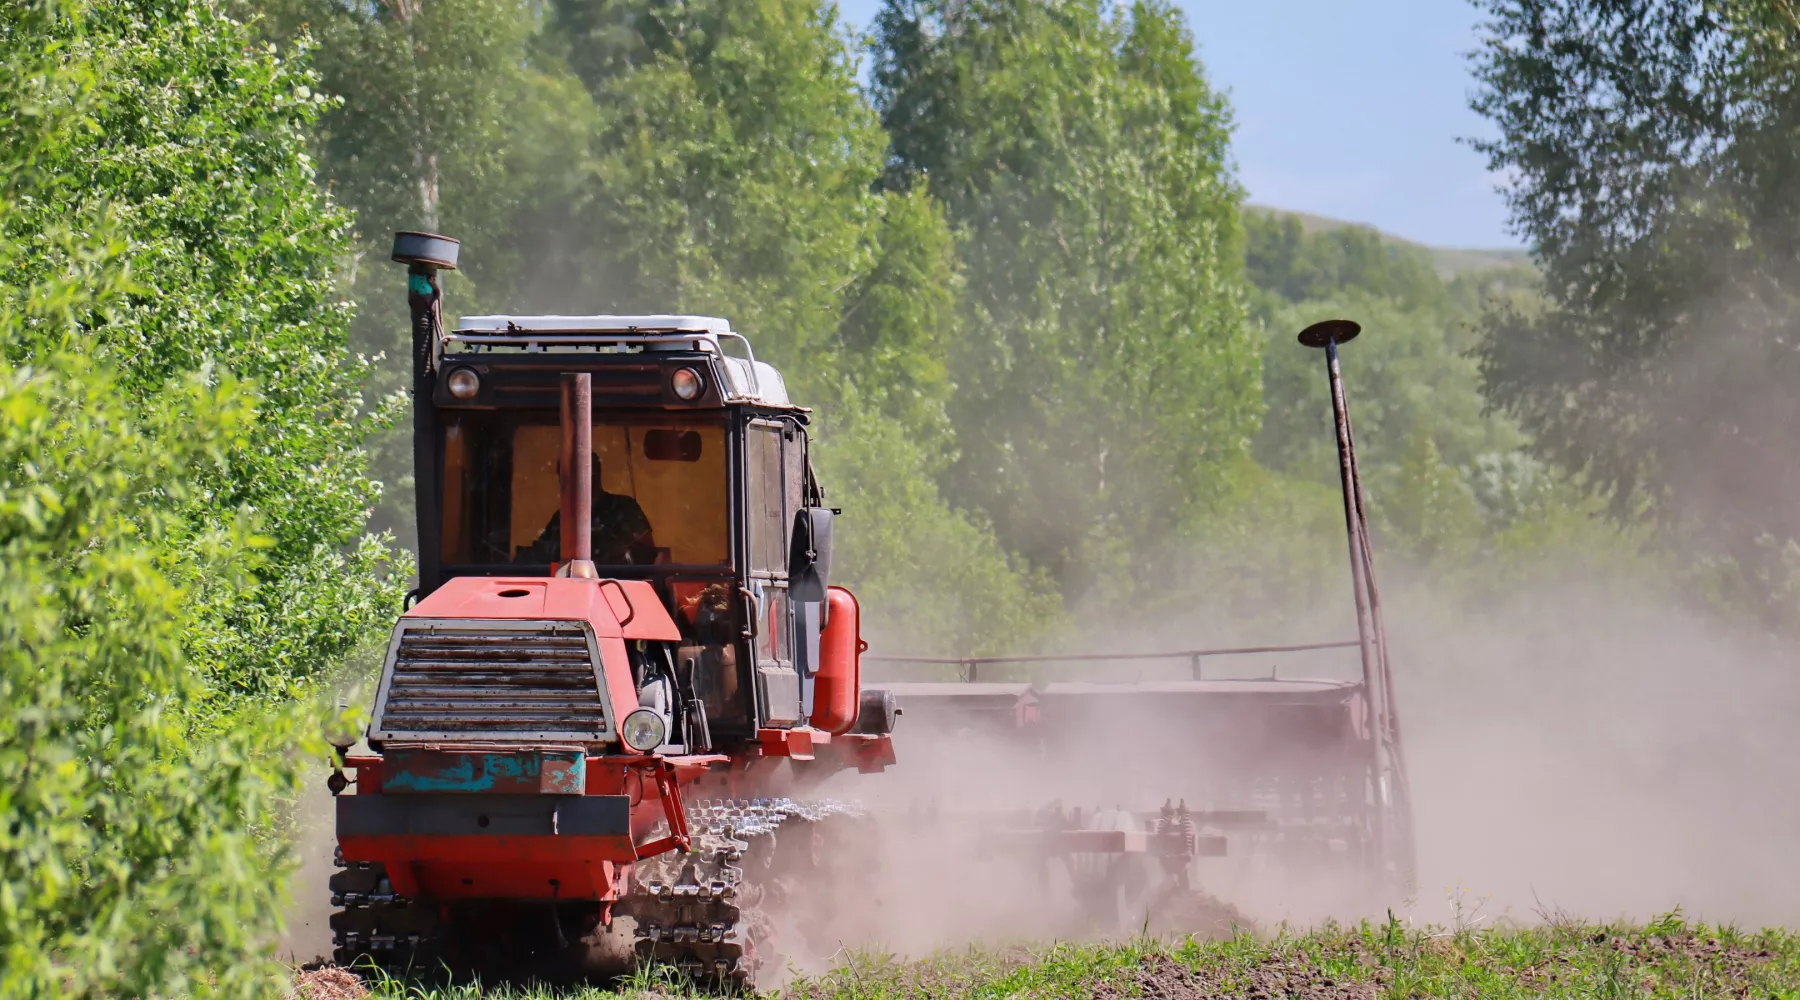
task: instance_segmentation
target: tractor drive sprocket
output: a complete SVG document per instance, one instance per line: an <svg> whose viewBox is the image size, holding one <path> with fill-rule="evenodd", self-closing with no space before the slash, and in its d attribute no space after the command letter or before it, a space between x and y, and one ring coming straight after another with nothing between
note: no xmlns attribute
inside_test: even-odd
<svg viewBox="0 0 1800 1000"><path fill-rule="evenodd" d="M800 802L785 798L698 800L685 809L691 845L687 853L673 852L635 864L630 887L618 910L636 921L636 956L640 966L669 966L698 983L735 988L754 988L759 974L773 959L772 938L786 888L779 874L782 839L793 840L799 834L801 844L811 849L821 822L833 816L861 818L861 807L837 801Z"/></svg>

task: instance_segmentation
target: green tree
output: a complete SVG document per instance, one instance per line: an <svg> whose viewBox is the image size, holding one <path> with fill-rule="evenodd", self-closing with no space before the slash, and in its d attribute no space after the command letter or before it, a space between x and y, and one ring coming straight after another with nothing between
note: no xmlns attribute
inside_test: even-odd
<svg viewBox="0 0 1800 1000"><path fill-rule="evenodd" d="M1787 0L1696 0L1488 0L1486 37L1474 60L1482 88L1473 105L1495 123L1498 137L1481 145L1493 166L1517 177L1509 195L1516 227L1533 244L1543 269L1543 308L1499 308L1487 318L1480 359L1487 397L1516 416L1542 453L1610 497L1614 514L1628 518L1648 509L1696 556L1726 556L1736 566L1739 595L1762 604L1770 619L1792 619L1794 609L1782 600L1785 542L1800 536L1800 467L1790 443L1800 428L1800 402L1790 388L1800 372L1793 350L1800 263L1800 149L1791 140L1800 116L1800 64L1794 55L1800 24Z"/></svg>
<svg viewBox="0 0 1800 1000"><path fill-rule="evenodd" d="M876 652L902 652L917 655L972 655L1005 653L1040 645L1060 634L1067 625L1052 583L1008 554L978 517L946 506L932 476L939 464L899 420L842 411L817 450L818 468L834 497L848 497L843 529L834 556L843 578L855 588L868 617L867 634Z"/></svg>
<svg viewBox="0 0 1800 1000"><path fill-rule="evenodd" d="M760 349L813 391L829 385L839 354L836 341L845 292L873 267L884 201L870 191L883 142L878 124L856 92L845 41L838 32L833 8L796 0L678 3L655 0L556 0L547 31L600 110L590 141L592 179L579 206L559 206L564 251L535 269L527 300L622 312L666 311L675 307L724 315L756 335Z"/></svg>
<svg viewBox="0 0 1800 1000"><path fill-rule="evenodd" d="M1364 326L1364 334L1341 350L1341 363L1361 453L1372 484L1404 462L1400 455L1416 437L1428 437L1433 452L1455 468L1472 468L1481 455L1511 451L1525 444L1510 420L1485 413L1476 360L1468 353L1476 341L1473 318L1456 310L1412 303L1358 290L1344 290L1330 296L1277 307L1266 321L1263 376L1265 415L1255 443L1256 458L1278 471L1319 482L1335 482L1338 474L1331 412L1322 353L1298 346L1295 334L1314 321L1337 316L1353 318Z"/></svg>
<svg viewBox="0 0 1800 1000"><path fill-rule="evenodd" d="M181 515L206 488L193 471L224 460L256 411L236 383L210 387L193 378L148 414L131 405L123 384L69 355L40 355L31 368L0 363L0 609L0 808L8 818L0 851L0 996L281 996L283 978L270 953L278 927L286 867L259 841L304 766L323 754L289 756L304 739L290 713L198 743L189 737L192 706L210 694L186 652L191 602L226 585L254 589L258 542L249 522L211 525ZM44 281L28 290L78 308L97 304L91 289ZM40 334L65 319L17 311L0 324L0 338L15 339L29 323ZM82 277L116 277L101 245L88 244L103 265Z"/></svg>
<svg viewBox="0 0 1800 1000"><path fill-rule="evenodd" d="M923 188L909 192L876 190L886 142L877 118L857 92L851 54L832 7L803 0L674 4L657 0L557 0L547 32L600 109L591 143L594 178L576 212L541 222L544 232L561 226L560 257L535 270L528 301L625 312L678 311L725 315L754 338L759 355L784 367L797 397L820 409L816 433L821 474L845 508L840 577L866 589L875 634L926 636L990 646L1016 643L1042 628L1030 616L1043 607L1031 578L1014 569L983 523L950 509L932 481L952 447L945 403L951 385L945 359L954 325L959 278L955 246L942 211Z"/></svg>
<svg viewBox="0 0 1800 1000"><path fill-rule="evenodd" d="M1424 248L1399 245L1368 226L1336 225L1310 232L1300 218L1288 213L1253 208L1245 211L1245 254L1247 277L1264 296L1257 313L1265 315L1277 302L1298 302L1350 291L1401 301L1409 305L1442 310L1448 303L1449 291Z"/></svg>
<svg viewBox="0 0 1800 1000"><path fill-rule="evenodd" d="M878 17L874 96L892 142L886 184L891 191L927 184L959 231L966 282L958 333L950 348L957 458L942 480L953 501L984 512L1009 550L1050 571L1071 600L1106 580L1106 590L1153 578L1160 541L1197 510L1218 464L1242 452L1257 415L1256 343L1243 326L1239 192L1227 168L1228 115L1222 98L1207 86L1180 15L1164 4L1141 2L1116 15L1097 2L890 0Z"/></svg>
<svg viewBox="0 0 1800 1000"><path fill-rule="evenodd" d="M242 30L207 4L99 0L0 9L0 354L0 757L0 996L280 996L284 978L271 958L286 871L261 838L308 759L303 711L276 712L214 738L196 739L196 714L215 702L219 684L249 679L280 650L301 673L338 648L336 630L356 630L359 597L374 584L346 573L332 595L292 583L296 570L328 564L305 531L331 542L344 470L311 469L311 481L261 456L283 434L296 462L333 461L332 396L306 415L270 414L270 400L209 356L245 358L232 344L268 329L275 344L292 343L278 325L318 310L307 249L318 235L276 224L309 219L328 237L332 226L298 159L297 129L309 116L305 74L247 46ZM266 619L248 626L207 607L233 593ZM286 489L299 517L324 517L323 525L289 525L263 489ZM241 650L208 641L209 630L234 630ZM266 300L243 290L252 281L267 285ZM312 327L314 353L331 343ZM295 384L267 378L277 393Z"/></svg>
<svg viewBox="0 0 1800 1000"><path fill-rule="evenodd" d="M952 446L952 430L945 405L951 390L947 359L949 343L956 333L956 311L962 284L954 239L939 204L923 189L880 196L882 212L870 268L851 286L844 301L838 328L841 356L838 366L867 407L894 420L933 463L930 472L937 473Z"/></svg>
<svg viewBox="0 0 1800 1000"><path fill-rule="evenodd" d="M368 479L361 444L374 419L359 391L369 369L347 346L348 305L333 288L333 270L346 245L347 218L317 189L305 139L324 103L303 63L254 47L246 30L204 0L168 5L126 0L81 4L82 18L43 21L15 44L59 45L95 69L79 122L40 149L0 228L0 240L15 247L0 307L19 308L34 287L72 269L86 246L52 238L74 220L104 219L130 281L124 293L80 315L76 324L28 326L3 348L7 361L22 365L58 351L75 351L113 367L126 400L147 413L182 404L182 379L238 377L253 385L257 418L229 441L225 461L197 472L204 487L186 494L187 516L210 525L255 516L270 544L249 588L201 584L205 598L187 605L189 652L210 670L216 696L243 699L288 695L331 668L398 606L384 545L361 536L380 487ZM14 118L11 130L36 127Z"/></svg>
<svg viewBox="0 0 1800 1000"><path fill-rule="evenodd" d="M1246 264L1253 285L1253 321L1262 327L1264 419L1253 448L1259 461L1284 476L1335 489L1338 473L1322 355L1294 344L1297 330L1326 317L1354 318L1366 333L1342 352L1342 366L1356 424L1361 465L1383 549L1440 576L1488 557L1498 536L1521 518L1541 517L1544 490L1567 484L1521 451L1528 443L1511 417L1486 406L1474 353L1482 304L1497 300L1528 301L1535 275L1526 267L1495 267L1442 276L1431 251L1364 227L1305 218L1269 209L1246 209Z"/></svg>
<svg viewBox="0 0 1800 1000"><path fill-rule="evenodd" d="M540 70L533 54L538 5L524 0L397 0L391 3L347 4L329 0L265 0L254 8L265 18L265 31L285 42L309 36L316 44L315 63L323 90L339 99L321 117L313 139L328 188L362 220L360 248L372 267L357 269L355 279L382 282L389 235L398 228L455 234L502 232L543 185L557 186L554 163L566 174L579 171L582 149L567 137L580 136L584 113L579 88L561 87L555 73ZM468 262L476 287L510 284L517 263L495 245ZM370 337L370 345L383 349L398 343L405 324L403 320ZM559 116L567 127L556 129L545 122Z"/></svg>

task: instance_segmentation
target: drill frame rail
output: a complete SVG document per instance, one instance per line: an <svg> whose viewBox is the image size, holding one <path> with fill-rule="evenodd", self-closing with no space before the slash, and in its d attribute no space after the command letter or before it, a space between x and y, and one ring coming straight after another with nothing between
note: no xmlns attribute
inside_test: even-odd
<svg viewBox="0 0 1800 1000"><path fill-rule="evenodd" d="M1361 640L1341 640L1314 643L1207 648L1149 652L1110 653L1106 652L994 656L942 657L895 654L866 654L862 661L873 663L907 663L931 665L957 665L960 669L963 682L979 683L978 668L985 666L1066 662L1189 661L1192 680L1203 680L1202 664L1205 659L1228 656L1359 648Z"/></svg>

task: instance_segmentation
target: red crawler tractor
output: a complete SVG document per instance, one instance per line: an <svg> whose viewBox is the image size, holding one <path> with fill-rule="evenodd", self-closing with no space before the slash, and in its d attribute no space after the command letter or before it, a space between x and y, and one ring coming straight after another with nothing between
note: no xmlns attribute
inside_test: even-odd
<svg viewBox="0 0 1800 1000"><path fill-rule="evenodd" d="M807 410L790 402L782 377L722 320L691 316L467 317L452 331L442 324L438 272L456 267L459 244L437 235L397 233L393 258L409 266L419 553L418 597L393 630L363 747L342 746L333 776L340 870L332 877L334 951L339 964L547 975L601 962L615 915L632 916L635 959L672 964L700 980L746 985L766 958L763 891L743 874L770 861L778 829L820 822L849 808L784 796L842 769L877 771L892 763L892 699L860 688L858 606L849 591L828 585L833 515L807 461Z"/></svg>

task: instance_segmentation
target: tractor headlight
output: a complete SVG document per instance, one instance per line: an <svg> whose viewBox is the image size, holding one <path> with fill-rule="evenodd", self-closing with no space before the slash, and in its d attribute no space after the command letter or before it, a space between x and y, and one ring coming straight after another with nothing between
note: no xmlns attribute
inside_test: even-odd
<svg viewBox="0 0 1800 1000"><path fill-rule="evenodd" d="M700 397L704 389L704 382L699 372L692 368L682 368L675 371L671 378L671 387L675 395L683 401L692 401Z"/></svg>
<svg viewBox="0 0 1800 1000"><path fill-rule="evenodd" d="M661 715L649 708L640 708L626 715L620 728L621 737L631 749L641 752L650 752L664 743L667 733L667 726Z"/></svg>
<svg viewBox="0 0 1800 1000"><path fill-rule="evenodd" d="M464 400L473 399L479 391L480 385L479 378L473 370L468 368L459 368L448 374L447 385L449 392L453 397Z"/></svg>

